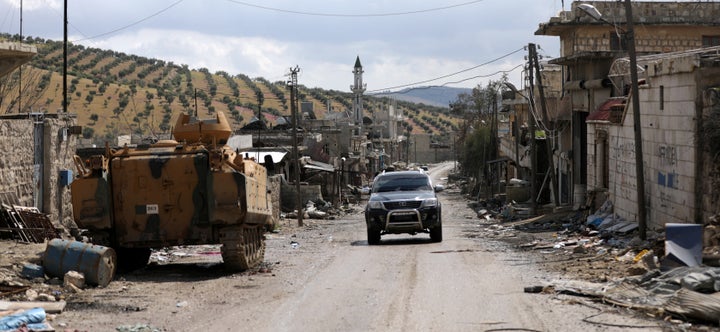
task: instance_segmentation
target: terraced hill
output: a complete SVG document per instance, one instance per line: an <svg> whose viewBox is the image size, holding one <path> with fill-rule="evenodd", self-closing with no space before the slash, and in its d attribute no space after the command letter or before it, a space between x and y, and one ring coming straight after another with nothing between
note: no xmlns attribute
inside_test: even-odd
<svg viewBox="0 0 720 332"><path fill-rule="evenodd" d="M208 117L215 111L225 111L235 129L247 124L256 114L259 104L267 119L290 114L289 90L285 82L270 82L263 78L251 78L241 73L233 74L222 71L211 73L206 68L190 69L187 65L72 44L68 46L68 111L77 114L79 124L83 126L83 136L98 144L114 140L117 135L128 134L145 138L167 133L180 112L197 112L199 117ZM28 85L29 94L35 94L34 98L23 97L22 112L55 112L62 108L62 42L29 37L23 42L37 46L38 54L22 70L23 85ZM406 130L416 134L421 133L441 134L457 129L460 120L451 116L448 109L407 102L398 101L397 105L409 119L404 124ZM299 101L313 103L316 117L322 119L328 111L336 112L351 109L352 95L348 92L310 88L299 85ZM367 116L372 117L373 112L387 107L392 99L367 96L364 99ZM17 105L10 102L18 96L9 93L5 98L0 97L0 113L18 113ZM16 40L15 36L0 35L0 40Z"/></svg>

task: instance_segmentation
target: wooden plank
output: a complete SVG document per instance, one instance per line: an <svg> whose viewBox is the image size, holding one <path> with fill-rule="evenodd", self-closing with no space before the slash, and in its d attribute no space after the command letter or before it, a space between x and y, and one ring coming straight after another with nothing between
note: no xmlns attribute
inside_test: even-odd
<svg viewBox="0 0 720 332"><path fill-rule="evenodd" d="M54 314L61 313L64 309L66 305L65 301L50 302L32 301L0 301L0 311L15 310L23 310L41 307L48 313Z"/></svg>

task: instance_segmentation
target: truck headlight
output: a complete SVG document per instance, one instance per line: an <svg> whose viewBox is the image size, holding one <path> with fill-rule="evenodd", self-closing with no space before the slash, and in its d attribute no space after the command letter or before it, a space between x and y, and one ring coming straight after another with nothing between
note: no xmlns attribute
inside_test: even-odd
<svg viewBox="0 0 720 332"><path fill-rule="evenodd" d="M369 208L372 209L385 209L385 208L382 202L378 201L370 201L368 204Z"/></svg>
<svg viewBox="0 0 720 332"><path fill-rule="evenodd" d="M435 207L438 205L438 201L437 198L428 198L430 199L425 199L421 205L421 207Z"/></svg>

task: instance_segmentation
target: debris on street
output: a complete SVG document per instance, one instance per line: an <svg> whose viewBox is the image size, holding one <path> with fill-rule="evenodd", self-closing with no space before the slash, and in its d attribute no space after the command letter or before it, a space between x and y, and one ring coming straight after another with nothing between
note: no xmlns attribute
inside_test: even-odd
<svg viewBox="0 0 720 332"><path fill-rule="evenodd" d="M25 242L38 243L42 243L46 240L60 237L60 233L59 229L55 228L46 214L42 213L35 207L28 207L3 203L0 207L0 238L10 239L14 239ZM6 195L2 195L3 202L7 199Z"/></svg>
<svg viewBox="0 0 720 332"><path fill-rule="evenodd" d="M625 220L613 212L613 204L609 199L595 212L553 209L536 216L527 215L527 204L512 202L505 204L492 200L483 200L468 205L476 212L477 230L466 235L472 238L488 238L509 243L520 250L532 252L536 263L565 277L547 284L524 287L525 293L559 293L589 297L601 302L643 311L647 314L662 319L670 319L708 324L718 324L720 315L720 268L709 266L720 262L720 224L716 215L706 226L690 224L667 224L663 231L649 231L644 241L636 235L637 223Z"/></svg>
<svg viewBox="0 0 720 332"><path fill-rule="evenodd" d="M33 309L20 310L6 314L2 311L0 311L0 331L4 332L9 331L18 331L23 328L34 331L54 331L54 329L50 326L46 320L46 311L42 308L31 308Z"/></svg>
<svg viewBox="0 0 720 332"><path fill-rule="evenodd" d="M115 273L116 259L115 251L111 248L77 241L54 239L48 242L46 250L43 257L43 265L47 274L56 277L65 277L67 273L75 269L84 275L84 279L89 283L103 287L107 286L113 278Z"/></svg>
<svg viewBox="0 0 720 332"><path fill-rule="evenodd" d="M663 318L664 313L668 313L679 319L690 319L706 323L717 324L720 316L720 268L700 267L679 267L663 273L658 270L649 271L641 276L633 276L606 283L587 283L556 281L550 285L555 292L590 297L598 301L611 303L615 305L644 311L659 318Z"/></svg>

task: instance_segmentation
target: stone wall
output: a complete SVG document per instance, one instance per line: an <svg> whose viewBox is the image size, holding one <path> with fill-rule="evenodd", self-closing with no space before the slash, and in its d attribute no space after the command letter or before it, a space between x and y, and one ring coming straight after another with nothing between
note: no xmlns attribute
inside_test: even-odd
<svg viewBox="0 0 720 332"><path fill-rule="evenodd" d="M278 224L280 219L281 195L281 189L282 175L275 175L273 176L269 176L267 182L268 190L270 193L271 206L272 216L270 221L271 229L274 229Z"/></svg>
<svg viewBox="0 0 720 332"><path fill-rule="evenodd" d="M674 27L662 30L650 29L640 30L636 32L636 52L639 54L649 54L663 52L672 52L696 49L702 47L702 37L705 35L717 35L720 31L720 27L696 27L692 28L684 27ZM587 29L578 31L567 45L572 52L564 55L573 54L583 52L606 52L611 51L610 39L614 33L612 29L607 27L588 27Z"/></svg>
<svg viewBox="0 0 720 332"><path fill-rule="evenodd" d="M69 186L62 186L60 181L61 171L68 170L75 173L73 160L78 140L77 136L71 135L67 130L77 122L72 114L40 114L32 116L25 114L0 116L0 153L4 156L0 160L0 193L9 193L4 196L17 198L16 204L24 206L35 206L42 212L48 214L51 221L57 226L74 227ZM35 145L43 150L36 155L40 158L37 167L35 160Z"/></svg>
<svg viewBox="0 0 720 332"><path fill-rule="evenodd" d="M288 212L296 210L297 194L295 185L290 183L281 183L281 207L282 211ZM303 204L303 208L305 208L305 204L309 201L316 201L323 198L320 185L309 185L301 184L300 189L301 193L301 197Z"/></svg>
<svg viewBox="0 0 720 332"><path fill-rule="evenodd" d="M702 42L702 36L717 36L720 32L720 2L662 2L638 1L632 3L635 28L636 50L639 54L682 51L703 47ZM623 33L626 29L626 19L625 6L614 1L574 1L571 10L561 12L558 17L551 18L549 23L541 24L541 30L556 26L583 26L583 29L577 29L570 38L563 38L562 45L562 56L567 56L581 52L589 52L610 51L610 40L616 33ZM596 7L601 14L605 22L600 22L576 7L582 3L589 3ZM555 35L562 29L552 30L551 34ZM612 22L615 27L605 23Z"/></svg>

